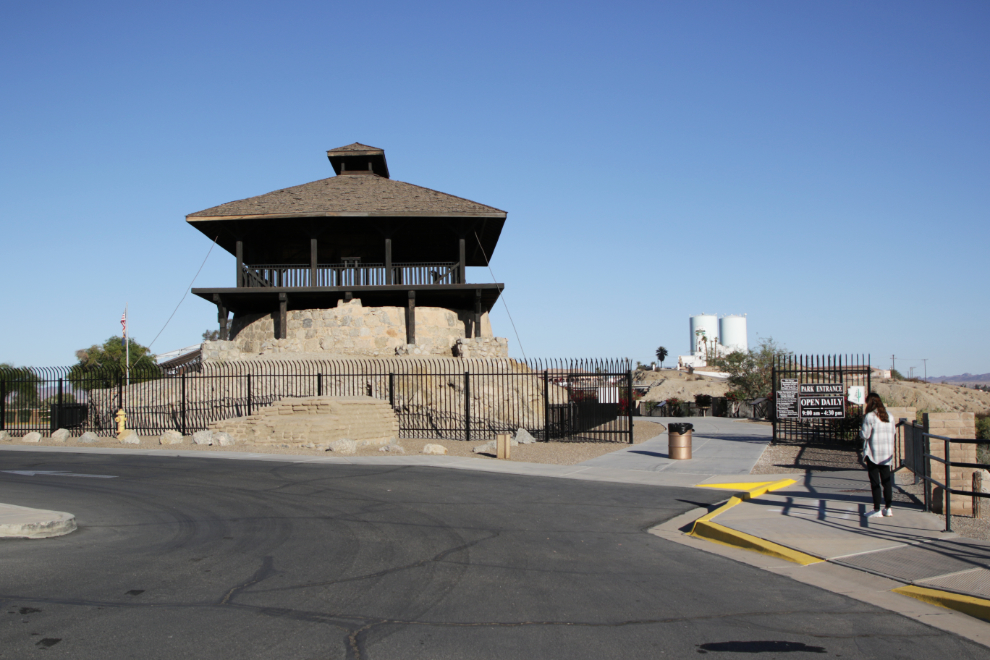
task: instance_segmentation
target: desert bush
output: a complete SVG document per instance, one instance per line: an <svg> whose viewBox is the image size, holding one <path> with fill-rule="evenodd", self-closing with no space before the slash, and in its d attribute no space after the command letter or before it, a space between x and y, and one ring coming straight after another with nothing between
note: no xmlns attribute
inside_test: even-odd
<svg viewBox="0 0 990 660"><path fill-rule="evenodd" d="M983 413L978 413L976 416L976 439L985 440L990 441L990 415Z"/></svg>

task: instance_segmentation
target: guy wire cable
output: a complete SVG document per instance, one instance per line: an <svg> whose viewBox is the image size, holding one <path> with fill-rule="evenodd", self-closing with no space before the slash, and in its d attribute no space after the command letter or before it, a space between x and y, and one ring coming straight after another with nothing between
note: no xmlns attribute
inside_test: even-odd
<svg viewBox="0 0 990 660"><path fill-rule="evenodd" d="M501 298L518 342L525 361L527 359L526 354L517 330L508 308L505 296L503 291L501 291ZM489 261L476 231L473 231L474 234L486 262L486 266L491 274L494 283L498 284L490 265Z"/></svg>
<svg viewBox="0 0 990 660"><path fill-rule="evenodd" d="M184 293L178 304L162 328L148 347L149 351L152 345L155 343L176 313L188 294L209 257L218 240L219 234L214 240L209 249L208 252L201 265L194 276L189 286Z"/></svg>

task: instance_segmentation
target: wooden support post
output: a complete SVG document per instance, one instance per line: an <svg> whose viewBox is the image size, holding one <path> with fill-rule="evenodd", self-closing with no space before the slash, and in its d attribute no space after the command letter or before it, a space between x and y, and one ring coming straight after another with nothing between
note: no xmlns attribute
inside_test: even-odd
<svg viewBox="0 0 990 660"><path fill-rule="evenodd" d="M986 517L985 507L983 507L981 502L982 498L974 495L972 499L972 517L975 519ZM972 491L975 493L981 493L983 485L982 480L982 470L975 470L972 475Z"/></svg>
<svg viewBox="0 0 990 660"><path fill-rule="evenodd" d="M408 301L406 319L407 339L406 343L413 345L416 343L415 328L415 318L416 294L414 290L408 291Z"/></svg>
<svg viewBox="0 0 990 660"><path fill-rule="evenodd" d="M277 339L287 339L287 293L279 293L279 329L276 335Z"/></svg>
<svg viewBox="0 0 990 660"><path fill-rule="evenodd" d="M511 434L505 433L497 433L496 440L497 445L496 450L496 459L510 460L511 446L511 441L512 437Z"/></svg>
<svg viewBox="0 0 990 660"><path fill-rule="evenodd" d="M393 285L392 258L392 247L390 238L385 238L385 284L388 285Z"/></svg>
<svg viewBox="0 0 990 660"><path fill-rule="evenodd" d="M310 238L310 282L309 286L313 287L318 286L317 280L318 268L318 242L316 238Z"/></svg>
<svg viewBox="0 0 990 660"><path fill-rule="evenodd" d="M459 262L457 272L457 276L458 280L457 283L462 284L466 283L466 243L464 238L459 238Z"/></svg>
<svg viewBox="0 0 990 660"><path fill-rule="evenodd" d="M474 325L474 337L477 338L482 336L481 329L482 302L482 291L478 288L475 293Z"/></svg>
<svg viewBox="0 0 990 660"><path fill-rule="evenodd" d="M243 274L243 241L237 240L235 245L236 267L236 287L239 288L246 285Z"/></svg>
<svg viewBox="0 0 990 660"><path fill-rule="evenodd" d="M218 294L213 294L213 302L217 305L219 329L219 339L225 341L229 339L228 318L228 310L224 305L221 296Z"/></svg>

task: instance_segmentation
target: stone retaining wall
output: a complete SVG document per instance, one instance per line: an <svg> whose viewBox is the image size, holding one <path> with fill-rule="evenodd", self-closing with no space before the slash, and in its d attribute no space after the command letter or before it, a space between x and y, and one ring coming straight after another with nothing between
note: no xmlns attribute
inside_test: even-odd
<svg viewBox="0 0 990 660"><path fill-rule="evenodd" d="M950 438L976 439L975 413L923 413L923 424L925 432ZM977 463L976 444L949 443L950 456L951 462ZM953 467L950 472L952 487L971 491L974 469ZM951 498L953 515L973 515L972 497L957 495ZM939 487L934 487L931 494L932 509L937 513L943 513L945 496L943 489ZM945 466L941 463L929 460L929 475L940 482L945 484ZM929 443L929 453L940 458L945 458L945 442L933 439Z"/></svg>
<svg viewBox="0 0 990 660"><path fill-rule="evenodd" d="M339 301L337 308L297 310L287 312L286 339L276 339L276 314L244 314L233 317L229 341L203 342L202 353L204 362L228 362L290 354L383 357L408 354L455 357L454 347L461 341L467 340L470 345L463 357L508 357L507 339L500 339L494 343L488 313L481 314L480 338L466 339L473 331L473 312L432 307L416 307L416 345L410 348L406 343L406 309L399 307L363 307L359 298L349 302Z"/></svg>
<svg viewBox="0 0 990 660"><path fill-rule="evenodd" d="M544 426L544 375L513 359L477 359L394 357L390 359L354 359L262 362L242 360L223 365L206 363L200 371L176 377L132 384L123 388L129 422L134 428L180 428L184 416L188 428L204 428L204 416L211 420L247 415L249 389L253 413L286 397L339 396L369 395L383 401L394 400L395 407L408 419L415 418L420 429L461 423L465 408L465 372L471 373L470 404L472 434ZM88 392L94 418L111 419L117 408L117 388ZM547 387L550 405L570 402L568 390L552 383Z"/></svg>
<svg viewBox="0 0 990 660"><path fill-rule="evenodd" d="M478 338L458 338L453 348L454 356L469 359L474 358L485 359L504 358L508 356L508 339L497 337L480 337Z"/></svg>
<svg viewBox="0 0 990 660"><path fill-rule="evenodd" d="M370 397L338 397L324 396L283 399L253 415L211 423L209 429L229 433L236 441L268 445L280 444L289 446L324 445L343 439L369 442L373 444L385 444L399 435L399 423L388 402Z"/></svg>

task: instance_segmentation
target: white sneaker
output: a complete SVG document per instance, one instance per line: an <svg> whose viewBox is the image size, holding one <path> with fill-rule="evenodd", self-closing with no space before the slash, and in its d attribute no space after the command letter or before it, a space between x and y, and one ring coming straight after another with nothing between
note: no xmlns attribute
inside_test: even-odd
<svg viewBox="0 0 990 660"><path fill-rule="evenodd" d="M893 513L891 507L888 507L883 510L883 516L886 517L892 517Z"/></svg>
<svg viewBox="0 0 990 660"><path fill-rule="evenodd" d="M880 517L884 514L879 510L874 510L868 513L867 513L865 517L867 518L871 518Z"/></svg>

